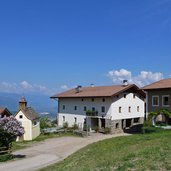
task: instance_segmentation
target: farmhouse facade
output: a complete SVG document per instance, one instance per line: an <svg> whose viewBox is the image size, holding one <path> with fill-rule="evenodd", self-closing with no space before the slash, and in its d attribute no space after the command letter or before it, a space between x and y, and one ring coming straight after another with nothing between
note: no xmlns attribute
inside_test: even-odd
<svg viewBox="0 0 171 171"><path fill-rule="evenodd" d="M159 81L146 86L142 89L146 92L146 103L147 101L146 110L146 115L148 118L148 114L151 112L157 112L161 109L166 109L170 111L171 111L171 78L167 79L164 79ZM171 124L171 120L170 118L170 122Z"/></svg>
<svg viewBox="0 0 171 171"><path fill-rule="evenodd" d="M141 90L134 84L127 84L123 85L103 86L98 86L84 87L78 86L77 88L52 96L53 99L58 99L58 126L63 126L66 121L70 127L76 124L81 128L82 128L86 125L92 130L96 129L96 127L103 128L110 128L112 133L122 132L124 129L132 127L136 125L143 124L144 118L144 103L145 93Z"/></svg>

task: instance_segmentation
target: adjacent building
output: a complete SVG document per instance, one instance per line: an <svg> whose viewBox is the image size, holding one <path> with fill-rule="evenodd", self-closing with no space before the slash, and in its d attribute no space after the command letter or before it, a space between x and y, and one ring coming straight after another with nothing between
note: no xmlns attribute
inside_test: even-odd
<svg viewBox="0 0 171 171"><path fill-rule="evenodd" d="M84 87L78 86L77 88L69 90L65 92L50 97L58 100L58 125L62 127L65 122L67 122L69 126L76 124L82 129L85 124L92 130L97 127L101 128L110 127L112 133L122 132L125 128L132 127L138 125L143 124L144 120L144 105L145 93L141 90L134 84L128 84L125 81L123 85L103 86L96 86Z"/></svg>
<svg viewBox="0 0 171 171"><path fill-rule="evenodd" d="M23 96L19 102L18 112L16 113L15 118L22 123L22 125L24 128L25 132L23 136L18 139L19 140L32 140L36 138L36 137L40 135L40 125L38 113L37 115L33 108L29 107L27 107L27 102Z"/></svg>
<svg viewBox="0 0 171 171"><path fill-rule="evenodd" d="M167 79L164 79L159 81L146 86L142 89L146 92L146 103L147 101L146 108L146 114L148 118L148 113L152 112L156 112L160 110L161 109L169 109L167 110L171 111L171 78Z"/></svg>
<svg viewBox="0 0 171 171"><path fill-rule="evenodd" d="M12 113L6 108L0 107L0 115L1 119L3 117L8 117L12 115Z"/></svg>

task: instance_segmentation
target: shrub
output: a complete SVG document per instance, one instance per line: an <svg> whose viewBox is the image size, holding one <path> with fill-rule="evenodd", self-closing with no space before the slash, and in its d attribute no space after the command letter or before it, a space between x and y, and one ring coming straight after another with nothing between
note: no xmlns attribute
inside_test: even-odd
<svg viewBox="0 0 171 171"><path fill-rule="evenodd" d="M52 127L51 124L52 126L51 121L48 116L44 116L46 117L42 117L40 120L40 128L43 129Z"/></svg>
<svg viewBox="0 0 171 171"><path fill-rule="evenodd" d="M4 162L10 160L11 160L15 157L11 154L3 154L5 155L0 155L0 162Z"/></svg>
<svg viewBox="0 0 171 171"><path fill-rule="evenodd" d="M63 124L63 128L66 129L68 128L68 122L64 122Z"/></svg>
<svg viewBox="0 0 171 171"><path fill-rule="evenodd" d="M13 116L9 116L11 117L6 117L0 118L0 146L3 147L7 147L7 149L10 149L12 145L12 142L15 141L16 141L17 136L22 136L24 133L24 129L21 125L21 123Z"/></svg>
<svg viewBox="0 0 171 171"><path fill-rule="evenodd" d="M111 132L111 128L109 127L105 127L104 130L104 134L109 134Z"/></svg>
<svg viewBox="0 0 171 171"><path fill-rule="evenodd" d="M96 131L94 132L99 132L99 127L97 125L94 130Z"/></svg>
<svg viewBox="0 0 171 171"><path fill-rule="evenodd" d="M142 128L142 133L145 134L150 133L161 132L164 130L162 128L151 126L146 126Z"/></svg>
<svg viewBox="0 0 171 171"><path fill-rule="evenodd" d="M90 131L90 127L86 124L84 124L83 129L85 131Z"/></svg>
<svg viewBox="0 0 171 171"><path fill-rule="evenodd" d="M73 131L74 130L78 129L78 126L75 122L74 125L72 127Z"/></svg>

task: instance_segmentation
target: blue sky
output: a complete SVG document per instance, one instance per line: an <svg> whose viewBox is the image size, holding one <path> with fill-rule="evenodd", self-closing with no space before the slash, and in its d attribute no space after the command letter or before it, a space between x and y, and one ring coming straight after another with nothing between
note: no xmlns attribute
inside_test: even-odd
<svg viewBox="0 0 171 171"><path fill-rule="evenodd" d="M141 1L133 0L121 0L117 1L111 0L88 0L84 1L78 0L31 0L27 1L19 0L7 0L0 2L0 57L1 61L0 76L0 91L17 92L34 92L38 91L43 93L50 94L70 88L79 84L86 86L92 83L96 85L101 85L118 84L121 80L126 78L131 82L137 83L140 86L156 81L162 78L170 77L171 73L170 67L171 57L171 0L145 0Z"/></svg>

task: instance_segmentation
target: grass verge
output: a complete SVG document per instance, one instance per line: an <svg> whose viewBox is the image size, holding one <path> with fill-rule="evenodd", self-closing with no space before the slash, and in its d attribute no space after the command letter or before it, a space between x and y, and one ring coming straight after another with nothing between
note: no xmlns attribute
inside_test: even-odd
<svg viewBox="0 0 171 171"><path fill-rule="evenodd" d="M15 157L11 154L3 154L5 155L0 155L0 162L5 162L13 159Z"/></svg>

